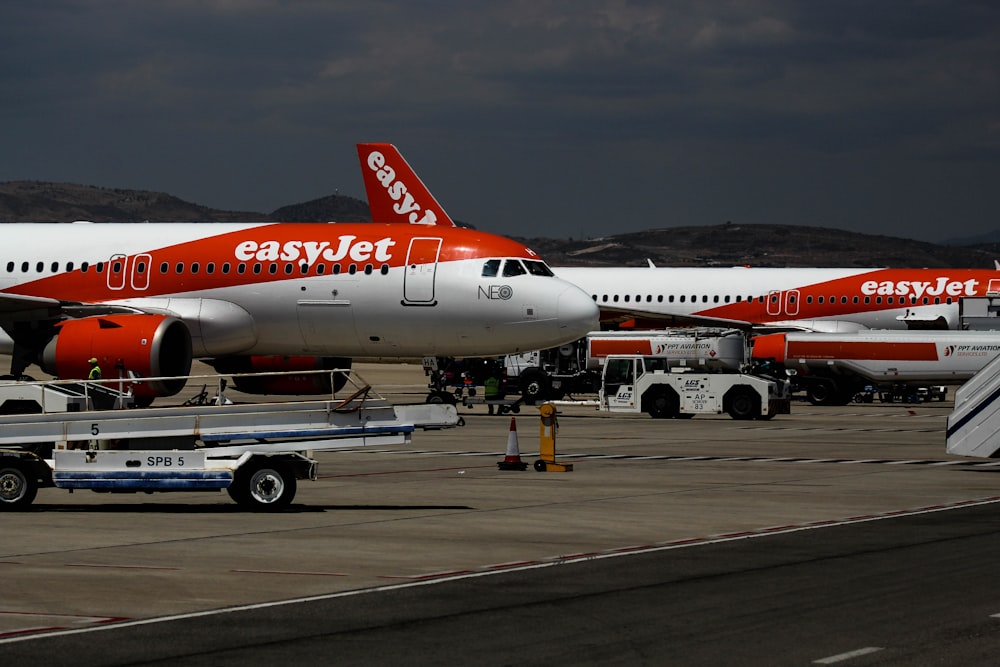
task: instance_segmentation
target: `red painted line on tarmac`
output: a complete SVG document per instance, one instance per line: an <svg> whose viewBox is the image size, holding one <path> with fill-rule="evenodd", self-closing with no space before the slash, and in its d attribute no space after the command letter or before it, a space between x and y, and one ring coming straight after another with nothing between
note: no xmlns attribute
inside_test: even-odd
<svg viewBox="0 0 1000 667"><path fill-rule="evenodd" d="M457 570L452 571L433 573L421 575L380 575L379 578L390 579L399 579L415 581L422 581L446 577L459 576L472 574L475 570Z"/></svg>
<svg viewBox="0 0 1000 667"><path fill-rule="evenodd" d="M122 569L155 570L178 571L182 569L177 567L156 566L109 564L94 564L68 563L63 565L67 567L91 568Z"/></svg>
<svg viewBox="0 0 1000 667"><path fill-rule="evenodd" d="M654 548L663 547L672 547L689 545L703 542L708 538L699 537L694 538L686 538L675 540L660 542L655 545Z"/></svg>
<svg viewBox="0 0 1000 667"><path fill-rule="evenodd" d="M540 563L541 561L533 561L522 561L490 565L486 566L487 569L494 570L504 569L534 565Z"/></svg>
<svg viewBox="0 0 1000 667"><path fill-rule="evenodd" d="M0 638L14 637L63 630L67 629L66 626L44 626L42 627L30 628L22 630L6 632L0 632Z"/></svg>
<svg viewBox="0 0 1000 667"><path fill-rule="evenodd" d="M229 572L238 573L265 574L285 575L306 576L335 577L344 577L350 575L343 573L311 572L301 571L280 571L264 570L242 569L233 569Z"/></svg>
<svg viewBox="0 0 1000 667"><path fill-rule="evenodd" d="M464 466L424 469L400 470L379 472L357 473L352 473L333 475L319 475L316 479L325 479L344 478L402 474L436 472L442 472L483 468L494 468L494 465L485 465L481 466Z"/></svg>
<svg viewBox="0 0 1000 667"><path fill-rule="evenodd" d="M75 628L84 625L96 626L130 620L129 617L117 617L89 616L73 614L17 611L0 611L0 617L13 618L36 618L41 617L52 618L69 619L76 624ZM71 629L74 625L45 625L25 628L0 633L0 638L8 638L60 631Z"/></svg>

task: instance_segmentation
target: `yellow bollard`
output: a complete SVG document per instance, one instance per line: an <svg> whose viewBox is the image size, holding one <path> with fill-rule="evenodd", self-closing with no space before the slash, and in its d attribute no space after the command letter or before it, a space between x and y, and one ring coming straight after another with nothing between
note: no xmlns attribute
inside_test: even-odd
<svg viewBox="0 0 1000 667"><path fill-rule="evenodd" d="M540 458L534 464L534 470L541 472L547 471L560 472L568 472L573 470L573 464L563 464L555 462L556 436L558 425L556 407L551 403L544 403L539 407L540 415Z"/></svg>

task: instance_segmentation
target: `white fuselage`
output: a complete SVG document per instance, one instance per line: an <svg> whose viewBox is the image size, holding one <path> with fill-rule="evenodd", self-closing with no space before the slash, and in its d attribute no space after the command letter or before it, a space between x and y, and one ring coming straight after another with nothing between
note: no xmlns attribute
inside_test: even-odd
<svg viewBox="0 0 1000 667"><path fill-rule="evenodd" d="M398 357L420 355L492 355L551 346L576 339L597 325L597 307L579 288L549 274L535 254L518 243L475 230L411 225L339 224L225 224L210 223L78 224L6 224L1 227L5 242L0 250L0 319L6 331L16 323L66 314L81 317L107 309L169 314L182 319L191 331L194 356L266 354ZM2 336L0 351L10 351L11 337ZM500 271L483 270L490 259L499 262ZM505 274L504 262L519 266Z"/></svg>
<svg viewBox="0 0 1000 667"><path fill-rule="evenodd" d="M993 270L945 269L762 268L553 267L553 272L589 293L602 311L602 319L614 315L684 320L708 323L798 328L822 331L847 331L868 328L957 328L959 298L1000 293L1000 272Z"/></svg>

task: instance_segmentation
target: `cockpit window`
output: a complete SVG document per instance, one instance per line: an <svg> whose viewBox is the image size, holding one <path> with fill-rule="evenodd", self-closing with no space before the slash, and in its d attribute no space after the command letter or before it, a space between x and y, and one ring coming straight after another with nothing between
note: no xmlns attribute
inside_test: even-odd
<svg viewBox="0 0 1000 667"><path fill-rule="evenodd" d="M527 274L526 270L519 260L511 259L507 259L504 264L502 277L512 277Z"/></svg>
<svg viewBox="0 0 1000 667"><path fill-rule="evenodd" d="M533 275L551 277L555 275L548 266L543 261L538 261L524 260L524 263L528 270Z"/></svg>
<svg viewBox="0 0 1000 667"><path fill-rule="evenodd" d="M482 277L497 277L501 261L498 259L490 259L484 264L482 272Z"/></svg>

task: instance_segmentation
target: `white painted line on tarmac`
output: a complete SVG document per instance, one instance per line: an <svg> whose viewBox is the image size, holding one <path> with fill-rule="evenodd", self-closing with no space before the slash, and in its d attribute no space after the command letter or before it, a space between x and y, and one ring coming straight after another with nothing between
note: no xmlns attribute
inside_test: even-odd
<svg viewBox="0 0 1000 667"><path fill-rule="evenodd" d="M104 625L54 631L6 638L0 636L0 645L45 638L97 632L169 622L286 606L433 585L442 583L559 566L577 562L586 562L633 555L639 553L652 553L741 540L746 540L849 524L870 522L905 516L912 516L975 506L1000 503L1000 496L893 512L880 515L865 515L838 520L828 520L792 526L785 530L764 529L747 531L706 538L692 538L646 547L627 547L626 551L612 550L602 552L582 553L559 557L549 560L498 569L486 566L479 570L447 572L419 575L406 582L333 593L178 614L152 618L131 620ZM867 651L880 649L858 649Z"/></svg>
<svg viewBox="0 0 1000 667"><path fill-rule="evenodd" d="M866 647L852 651L820 659L813 662L813 664L822 664L826 665L839 663L844 661L878 652L885 649L878 647Z"/></svg>

